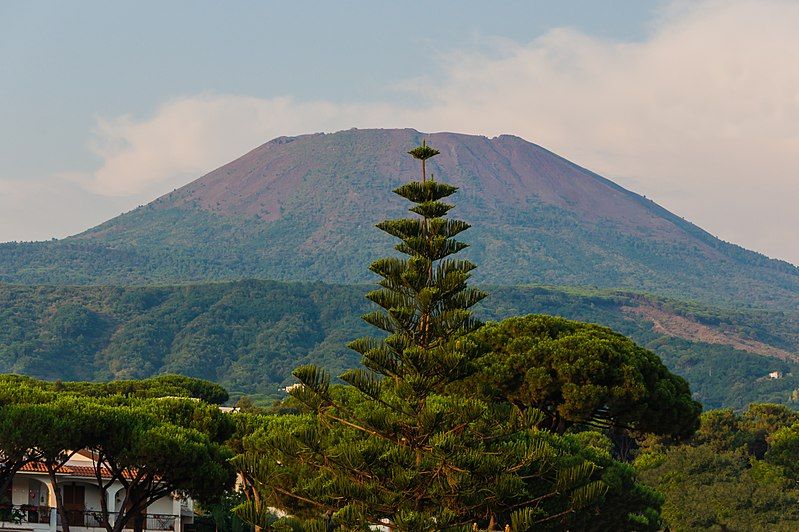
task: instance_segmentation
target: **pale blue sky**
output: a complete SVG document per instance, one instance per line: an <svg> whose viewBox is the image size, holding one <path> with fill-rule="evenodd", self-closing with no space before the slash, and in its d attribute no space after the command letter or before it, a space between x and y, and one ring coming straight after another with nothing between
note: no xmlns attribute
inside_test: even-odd
<svg viewBox="0 0 799 532"><path fill-rule="evenodd" d="M772 23L795 16L791 2L618 0L614 1L475 1L395 2L363 1L221 2L164 0L127 2L88 1L0 2L0 241L38 239L72 234L178 186L276 135L360 126L394 125L489 134L515 133L601 172L725 238L799 263L797 240L772 228L792 222L775 202L793 189L781 175L792 161L789 149L783 154L757 153L763 173L754 176L746 161L731 160L729 168L711 163L731 150L730 134L743 145L767 127L792 147L795 131L760 123L764 107L781 124L795 122L790 92L798 86L794 77L738 86L741 52L730 51L726 39L738 39L740 26L756 44L780 35ZM708 198L731 187L719 178L734 173L737 185L765 179L774 196L726 198L724 204L708 207ZM683 166L664 166L663 161L678 161L685 147L658 139L659 132L691 132L699 121L700 135L691 145L708 138L708 162L697 152L685 156ZM429 120L411 112L467 93L463 105ZM732 208L748 208L748 200L764 212L756 229L729 214ZM144 138L180 136L189 131L167 154L153 152ZM728 65L714 93L705 93L705 66ZM794 57L775 54L776 48L746 47L789 64ZM729 111L750 106L752 119L728 120ZM509 107L487 110L480 102L506 98ZM718 105L716 93L735 98L705 117L704 110ZM695 85L697 97L672 96ZM546 86L563 96L553 107ZM705 62L680 71L696 54ZM695 167L708 181L696 188ZM291 98L290 102L276 110L276 98ZM662 64L654 75L642 64ZM254 108L267 118L247 118ZM707 34L709 45L690 39ZM224 143L224 148L207 157L203 154ZM204 122L196 131L181 124ZM651 143L641 146L638 139L649 134ZM534 101L549 101L544 110L535 107ZM777 168L761 164L775 156ZM674 76L686 81L674 90ZM270 122L255 129L249 121ZM518 92L508 95L505 82Z"/></svg>
<svg viewBox="0 0 799 532"><path fill-rule="evenodd" d="M661 2L652 0L592 1L525 1L497 2L450 0L403 2L375 1L301 1L279 2L166 1L5 1L0 4L0 100L3 109L0 124L0 159L5 177L29 178L75 166L90 168L93 161L84 146L96 116L145 115L168 98L205 91L264 97L290 95L297 98L342 101L384 99L394 82L422 75L435 75L435 55L448 49L479 47L481 39L499 36L526 43L555 26L572 26L596 35L623 38L640 38L653 11Z"/></svg>

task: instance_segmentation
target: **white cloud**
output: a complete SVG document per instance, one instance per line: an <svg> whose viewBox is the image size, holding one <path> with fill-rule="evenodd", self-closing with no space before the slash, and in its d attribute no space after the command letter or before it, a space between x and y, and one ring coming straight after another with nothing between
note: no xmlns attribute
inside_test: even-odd
<svg viewBox="0 0 799 532"><path fill-rule="evenodd" d="M130 116L98 120L89 148L102 159L102 166L90 175L70 174L65 177L79 182L91 191L102 194L123 196L141 193L149 189L165 190L164 184L172 185L176 176L197 176L242 155L244 151L277 136L338 129L358 117L362 110L361 106L337 105L326 102L297 103L290 98L263 99L234 95L201 94L172 100L161 105L152 116L138 120ZM379 115L387 107L376 105L371 110Z"/></svg>
<svg viewBox="0 0 799 532"><path fill-rule="evenodd" d="M445 130L486 134L513 133L536 142L650 197L723 238L799 264L799 209L795 208L799 190L799 3L787 1L711 1L673 3L654 23L650 36L639 42L616 42L598 39L573 30L556 29L528 44L492 41L487 53L465 52L447 55L440 78L413 81L411 86L426 98L425 108L410 110L394 104L341 104L206 94L166 102L150 117L141 120L128 116L99 121L92 148L103 160L102 166L83 183L93 191L120 196L171 187L176 176L198 176L275 136L358 127L415 127L421 130Z"/></svg>
<svg viewBox="0 0 799 532"><path fill-rule="evenodd" d="M468 55L450 63L446 83L434 92L439 104L434 124L451 129L490 133L515 132L643 193L720 236L799 264L799 209L795 208L799 195L799 7L796 2L761 1L753 2L712 1L674 4L644 42L624 43L603 41L569 30L556 30L527 45L512 46L501 59Z"/></svg>

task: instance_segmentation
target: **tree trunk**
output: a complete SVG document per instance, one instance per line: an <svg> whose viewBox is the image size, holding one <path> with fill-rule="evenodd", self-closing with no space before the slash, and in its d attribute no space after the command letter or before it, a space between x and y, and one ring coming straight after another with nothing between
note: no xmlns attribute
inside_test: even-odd
<svg viewBox="0 0 799 532"><path fill-rule="evenodd" d="M12 486L13 479L16 474L16 469L10 469L1 473L0 474L0 493L4 493Z"/></svg>
<svg viewBox="0 0 799 532"><path fill-rule="evenodd" d="M111 529L112 532L122 532L122 530L125 526L125 525L121 523L123 522L122 517L122 512L119 512L115 521L114 522L114 528Z"/></svg>
<svg viewBox="0 0 799 532"><path fill-rule="evenodd" d="M130 519L135 517L138 507L138 503L133 503L130 497L130 488L126 487L125 499L122 501L122 505L118 508L115 523L112 532L122 532L124 528L128 523ZM134 528L136 524L134 521Z"/></svg>
<svg viewBox="0 0 799 532"><path fill-rule="evenodd" d="M614 427L612 431L612 435L611 437L617 459L625 462L629 462L633 444L633 440L625 431L625 430L619 427Z"/></svg>
<svg viewBox="0 0 799 532"><path fill-rule="evenodd" d="M103 487L100 490L100 500L101 510L103 521L103 526L107 532L112 532L112 528L110 522L110 518L108 508L108 500L107 502L108 493L107 488Z"/></svg>
<svg viewBox="0 0 799 532"><path fill-rule="evenodd" d="M260 515L261 509L261 503L260 496L257 490L253 484L252 487L252 494L255 508L257 509ZM259 525L254 525L254 532L262 532L263 527ZM249 500L249 494L248 497Z"/></svg>
<svg viewBox="0 0 799 532"><path fill-rule="evenodd" d="M137 513L133 516L134 522L134 526L133 528L134 532L143 532L144 526L146 519L146 514Z"/></svg>
<svg viewBox="0 0 799 532"><path fill-rule="evenodd" d="M133 522L133 532L142 532L146 524L146 513L147 509L146 502L146 496L135 496L134 494L133 503L129 511L132 516Z"/></svg>
<svg viewBox="0 0 799 532"><path fill-rule="evenodd" d="M134 532L141 532L143 529L143 516L139 515L140 510L135 511L131 510L119 509L112 532L122 532L131 519L133 520L133 528Z"/></svg>
<svg viewBox="0 0 799 532"><path fill-rule="evenodd" d="M112 529L112 532L122 532L123 529L125 525L126 524L124 519L123 518L123 514L120 510L117 514L117 516L114 525Z"/></svg>
<svg viewBox="0 0 799 532"><path fill-rule="evenodd" d="M57 513L61 517L62 525L62 532L70 532L70 526L68 516L63 505L63 499L56 476L55 471L51 463L47 463L46 465L51 484L53 488L55 496Z"/></svg>

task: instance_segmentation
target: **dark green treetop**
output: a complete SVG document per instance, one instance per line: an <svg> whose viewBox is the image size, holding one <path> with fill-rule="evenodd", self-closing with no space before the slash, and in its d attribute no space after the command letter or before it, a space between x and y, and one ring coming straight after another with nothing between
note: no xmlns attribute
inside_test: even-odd
<svg viewBox="0 0 799 532"><path fill-rule="evenodd" d="M229 398L228 392L220 385L206 380L172 374L165 374L138 380L118 380L105 382L71 381L58 381L52 382L21 375L3 374L0 378L0 389L7 387L16 395L25 390L30 394L40 393L44 397L48 393L70 393L91 397L105 397L113 395L137 398L186 397L198 399L211 404L224 404Z"/></svg>
<svg viewBox="0 0 799 532"><path fill-rule="evenodd" d="M421 161L421 181L425 183L427 179L426 172L426 161L427 159L439 154L440 152L426 145L426 141L423 140L421 145L409 151L408 153L417 159Z"/></svg>
<svg viewBox="0 0 799 532"><path fill-rule="evenodd" d="M382 375L403 379L413 379L414 385L410 393L421 397L440 389L446 383L463 377L467 360L477 354L457 339L481 326L469 309L486 296L485 292L466 286L470 273L476 266L469 261L446 259L468 245L452 238L470 227L466 222L442 218L453 207L440 200L453 194L458 188L431 180L411 182L396 189L395 193L415 204L410 210L420 217L389 220L379 223L376 227L401 240L395 248L409 258L390 257L379 259L370 265L370 270L380 276L379 287L365 296L381 308L364 316L364 320L389 334L385 340L364 338L351 343L350 347L362 355L366 367ZM365 392L359 384L367 377L364 370L350 370L341 378ZM436 151L423 145L419 149L422 161Z"/></svg>
<svg viewBox="0 0 799 532"><path fill-rule="evenodd" d="M604 327L543 315L529 315L509 318L497 323L490 323L470 336L488 352L479 362L480 371L458 385L479 390L492 400L504 400L524 408L536 408L546 416L548 428L561 434L576 423L630 430L636 433L652 433L684 439L692 435L699 425L700 404L692 399L690 388L684 379L671 373L654 353L639 346L624 336Z"/></svg>
<svg viewBox="0 0 799 532"><path fill-rule="evenodd" d="M665 501L662 510L664 530L799 530L799 507L795 504L799 494L797 459L799 446L797 412L775 404L752 404L742 413L730 409L712 410L701 415L701 427L689 441L676 443L672 440L652 439L645 443L634 463L643 482L664 495Z"/></svg>

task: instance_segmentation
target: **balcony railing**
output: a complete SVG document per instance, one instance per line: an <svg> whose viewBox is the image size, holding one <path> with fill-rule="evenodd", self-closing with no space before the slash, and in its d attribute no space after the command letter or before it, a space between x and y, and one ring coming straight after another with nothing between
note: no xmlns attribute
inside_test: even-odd
<svg viewBox="0 0 799 532"><path fill-rule="evenodd" d="M103 515L101 511L83 510L64 510L67 520L70 527L87 527L98 528L103 527ZM57 515L57 524L62 525L63 521L61 515ZM109 519L113 520L113 516L109 513Z"/></svg>
<svg viewBox="0 0 799 532"><path fill-rule="evenodd" d="M176 516L168 514L142 514L141 516L135 517L131 517L126 525L125 529L133 529L136 519L144 519L143 529L153 531L169 531L175 529L175 524ZM66 513L68 522L71 527L103 528L103 513L98 510L67 510ZM112 524L115 521L119 513L109 512L109 519ZM60 514L57 521L59 525L63 524Z"/></svg>
<svg viewBox="0 0 799 532"><path fill-rule="evenodd" d="M5 504L0 506L0 522L19 524L50 524L51 507L46 506L20 505L11 505ZM175 522L177 516L166 514L144 514L140 516L130 518L125 529L133 529L136 519L144 519L143 529L151 531L175 531ZM103 515L101 511L89 510L65 510L69 526L91 528L103 528ZM116 520L118 513L109 512L109 519L112 524ZM58 526L62 524L62 518L58 514L57 519Z"/></svg>
<svg viewBox="0 0 799 532"><path fill-rule="evenodd" d="M175 529L175 524L176 516L165 514L146 514L146 525L144 528L147 530L158 530L163 531Z"/></svg>
<svg viewBox="0 0 799 532"><path fill-rule="evenodd" d="M49 524L51 509L47 506L21 505L14 505L4 504L0 506L0 522L8 522L18 524Z"/></svg>

